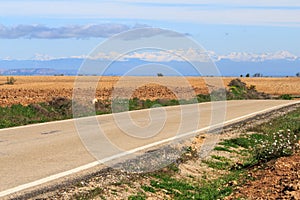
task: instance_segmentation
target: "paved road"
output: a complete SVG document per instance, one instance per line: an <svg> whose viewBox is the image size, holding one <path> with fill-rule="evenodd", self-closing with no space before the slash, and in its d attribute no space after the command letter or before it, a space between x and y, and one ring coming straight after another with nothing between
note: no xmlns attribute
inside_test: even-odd
<svg viewBox="0 0 300 200"><path fill-rule="evenodd" d="M102 160L117 155L121 155L126 151L134 149L137 150L142 149L146 145L167 142L169 138L176 138L195 130L203 131L208 127L223 122L228 123L240 120L246 117L295 102L293 101L253 100L249 101L231 101L223 103L221 102L214 104L210 103L160 108L149 110L135 111L127 113L121 113L114 115L105 115L74 120L69 120L26 126L0 130L0 197L19 190L38 184L37 180L42 180L46 181L49 176L53 179L58 177L63 176L63 172L73 173L72 169L81 170L83 165L87 168L95 165L97 159ZM226 113L223 107L226 106Z"/></svg>

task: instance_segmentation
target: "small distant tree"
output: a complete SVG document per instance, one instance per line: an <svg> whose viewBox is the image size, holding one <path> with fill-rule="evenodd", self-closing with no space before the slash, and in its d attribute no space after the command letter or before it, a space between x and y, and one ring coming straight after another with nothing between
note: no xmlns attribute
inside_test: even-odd
<svg viewBox="0 0 300 200"><path fill-rule="evenodd" d="M245 77L250 77L250 74L248 72Z"/></svg>
<svg viewBox="0 0 300 200"><path fill-rule="evenodd" d="M158 78L159 77L163 77L164 75L161 73L157 73Z"/></svg>
<svg viewBox="0 0 300 200"><path fill-rule="evenodd" d="M6 84L13 85L16 81L17 80L13 77L7 77L7 79Z"/></svg>
<svg viewBox="0 0 300 200"><path fill-rule="evenodd" d="M295 75L298 77L300 77L300 72L299 72Z"/></svg>
<svg viewBox="0 0 300 200"><path fill-rule="evenodd" d="M243 75L240 75L240 77L243 77Z"/></svg>
<svg viewBox="0 0 300 200"><path fill-rule="evenodd" d="M256 73L252 76L255 77L262 77L264 76L260 73Z"/></svg>

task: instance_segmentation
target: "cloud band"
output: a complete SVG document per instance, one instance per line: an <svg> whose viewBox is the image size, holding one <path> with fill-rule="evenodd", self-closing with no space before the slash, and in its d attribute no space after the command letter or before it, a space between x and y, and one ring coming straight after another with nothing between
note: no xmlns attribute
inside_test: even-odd
<svg viewBox="0 0 300 200"><path fill-rule="evenodd" d="M3 26L5 25L0 25L0 38L5 39L16 39L20 38L39 39L55 39L78 38L89 38L93 37L98 38L106 38L111 36L131 29L132 28L128 26L123 24L116 24L106 23L108 24L86 25L76 25L72 26L54 27L49 27L41 25L19 25L11 27Z"/></svg>

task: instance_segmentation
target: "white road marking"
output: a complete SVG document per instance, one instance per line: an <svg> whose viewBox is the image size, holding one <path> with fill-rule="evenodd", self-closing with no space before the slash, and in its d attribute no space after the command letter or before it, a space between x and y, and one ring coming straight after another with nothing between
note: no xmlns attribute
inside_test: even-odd
<svg viewBox="0 0 300 200"><path fill-rule="evenodd" d="M212 128L210 125L209 127L207 127L196 130L182 134L146 145L118 154L87 164L70 170L53 175L44 178L28 183L0 192L0 197L8 196L8 195L33 187L52 181L78 172L92 168L98 165L115 159L147 149L173 140L185 137L202 132L208 130ZM233 122L237 122L243 119L247 119L247 118L273 110L274 110L287 106L295 104L300 103L300 101L294 101L296 102L292 102L282 105L276 106L266 109L249 114L239 117L223 122L224 123L214 125L213 127L219 127L225 125L227 125ZM68 121L68 120L63 120L63 122ZM69 120L74 120L75 119L71 119ZM48 122L51 123L55 123L53 122ZM59 122L61 121L56 121ZM15 127L18 128L20 127Z"/></svg>

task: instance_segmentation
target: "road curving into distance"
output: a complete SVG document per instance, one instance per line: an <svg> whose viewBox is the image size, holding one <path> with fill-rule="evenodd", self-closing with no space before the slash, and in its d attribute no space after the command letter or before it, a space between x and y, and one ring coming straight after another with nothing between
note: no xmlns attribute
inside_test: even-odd
<svg viewBox="0 0 300 200"><path fill-rule="evenodd" d="M97 160L103 162L108 161L113 159L117 160L129 153L134 153L156 145L169 142L179 137L192 136L196 133L204 132L214 125L212 110L219 109L218 106L226 105L224 124L236 122L269 111L293 104L299 103L299 101L265 100L243 100L239 101L229 101L224 104L212 106L212 103L205 103L193 105L184 105L184 114L181 106L165 107L158 112L159 116L153 113L152 119L148 117L151 109L116 114L117 118L113 115L104 115L79 119L75 119L3 129L0 130L0 198L7 197L14 193L26 190L44 183L84 170L95 167L100 164ZM137 133L128 122L126 118L128 114L137 127L144 127L148 131ZM95 146L103 141L107 141L102 143L100 149L95 150ZM197 124L195 124L195 115L200 116ZM157 128L155 134L150 132ZM118 121L120 127L114 122ZM166 117L163 119L159 118L162 116ZM111 146L107 146L109 141ZM150 133L151 137L147 137ZM127 122L122 124L122 121Z"/></svg>

